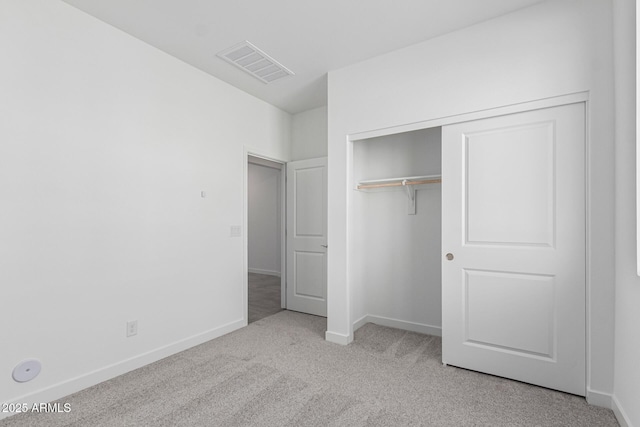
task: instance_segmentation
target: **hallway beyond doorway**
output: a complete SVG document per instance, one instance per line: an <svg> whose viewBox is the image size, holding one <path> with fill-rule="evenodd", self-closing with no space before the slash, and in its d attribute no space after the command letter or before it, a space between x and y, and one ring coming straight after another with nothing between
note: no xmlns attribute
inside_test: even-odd
<svg viewBox="0 0 640 427"><path fill-rule="evenodd" d="M248 273L249 297L248 305L249 307L248 322L251 323L276 313L282 310L281 305L281 281L280 277L254 273Z"/></svg>

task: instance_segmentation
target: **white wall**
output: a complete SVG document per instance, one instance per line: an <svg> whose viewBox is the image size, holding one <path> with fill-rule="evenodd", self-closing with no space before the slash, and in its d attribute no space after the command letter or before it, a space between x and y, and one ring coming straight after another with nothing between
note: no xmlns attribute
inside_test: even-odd
<svg viewBox="0 0 640 427"><path fill-rule="evenodd" d="M441 184L431 184L417 187L416 198L416 215L408 215L408 197L403 188L355 191L353 195L351 270L353 293L353 320L381 322L388 325L422 332L439 334L441 326ZM441 128L436 128L362 140L354 143L354 183L363 180L441 174Z"/></svg>
<svg viewBox="0 0 640 427"><path fill-rule="evenodd" d="M640 426L640 337L638 330L640 323L640 280L636 272L636 196L635 175L636 171L635 156L636 145L635 106L635 18L635 0L614 0L614 21L616 81L616 127L616 237L615 364L615 395L616 405L631 426Z"/></svg>
<svg viewBox="0 0 640 427"><path fill-rule="evenodd" d="M348 245L349 226L348 217L352 202L347 182L351 159L347 135L446 117L550 97L585 91L589 92L589 203L588 207L590 240L588 297L589 301L589 359L588 382L590 399L606 401L613 389L614 173L613 125L612 14L610 2L601 0L559 0L547 2L329 73L329 143L329 209L328 230L331 250L328 255L328 339L345 343L352 337L354 293L353 283L359 279L349 274L353 250Z"/></svg>
<svg viewBox="0 0 640 427"><path fill-rule="evenodd" d="M291 160L303 160L327 156L327 107L324 106L296 114L292 116L292 137Z"/></svg>
<svg viewBox="0 0 640 427"><path fill-rule="evenodd" d="M3 0L0 15L0 118L0 271L2 286L0 317L0 402L48 401L246 324L243 239L230 237L230 226L243 224L244 145L249 144L275 158L288 159L290 152L290 116L61 2L48 0ZM11 371L19 361L33 356L43 362L42 372L33 382L19 384L11 380ZM138 336L125 338L125 323L137 318Z"/></svg>
<svg viewBox="0 0 640 427"><path fill-rule="evenodd" d="M249 272L280 276L281 270L281 171L267 166L249 163L248 168L248 266Z"/></svg>

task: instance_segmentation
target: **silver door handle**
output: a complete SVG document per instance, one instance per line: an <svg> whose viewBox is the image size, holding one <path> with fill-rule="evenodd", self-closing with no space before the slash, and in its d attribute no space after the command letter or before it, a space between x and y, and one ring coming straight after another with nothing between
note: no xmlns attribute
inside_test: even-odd
<svg viewBox="0 0 640 427"><path fill-rule="evenodd" d="M451 253L447 253L446 256L447 260L451 261L452 260L454 259L454 255Z"/></svg>
<svg viewBox="0 0 640 427"><path fill-rule="evenodd" d="M319 245L325 248L328 248L328 245Z"/></svg>

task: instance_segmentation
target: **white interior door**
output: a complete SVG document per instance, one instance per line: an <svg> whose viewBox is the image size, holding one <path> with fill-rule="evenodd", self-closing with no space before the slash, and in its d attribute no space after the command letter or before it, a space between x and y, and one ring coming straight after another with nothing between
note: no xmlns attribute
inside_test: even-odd
<svg viewBox="0 0 640 427"><path fill-rule="evenodd" d="M319 158L287 163L287 309L326 317L327 261L327 178L326 174L327 158Z"/></svg>
<svg viewBox="0 0 640 427"><path fill-rule="evenodd" d="M584 103L568 105L458 124L443 128L443 262L442 266L443 288L443 363L492 374L584 396L586 392L585 375L585 119Z"/></svg>

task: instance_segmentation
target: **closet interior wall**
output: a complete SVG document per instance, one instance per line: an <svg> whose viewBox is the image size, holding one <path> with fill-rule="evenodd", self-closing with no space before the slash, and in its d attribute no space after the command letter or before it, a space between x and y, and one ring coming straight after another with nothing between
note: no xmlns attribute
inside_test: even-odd
<svg viewBox="0 0 640 427"><path fill-rule="evenodd" d="M416 187L416 215L408 215L408 194L403 186L365 190L355 189L360 181L441 174L441 128L433 128L357 141L353 142L353 172L354 192L351 221L352 251L350 266L353 292L351 301L355 330L367 321L428 333L439 333L441 325L441 184L427 184Z"/></svg>

